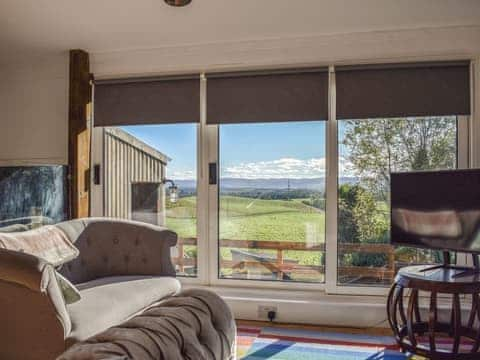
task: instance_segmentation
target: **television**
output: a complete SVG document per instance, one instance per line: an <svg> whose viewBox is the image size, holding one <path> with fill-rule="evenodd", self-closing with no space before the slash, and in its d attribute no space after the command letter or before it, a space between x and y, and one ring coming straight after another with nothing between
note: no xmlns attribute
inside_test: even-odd
<svg viewBox="0 0 480 360"><path fill-rule="evenodd" d="M480 254L480 169L470 169L466 170L427 171L419 172L391 173L391 241L393 245L414 247L448 251L455 251L476 254Z"/></svg>

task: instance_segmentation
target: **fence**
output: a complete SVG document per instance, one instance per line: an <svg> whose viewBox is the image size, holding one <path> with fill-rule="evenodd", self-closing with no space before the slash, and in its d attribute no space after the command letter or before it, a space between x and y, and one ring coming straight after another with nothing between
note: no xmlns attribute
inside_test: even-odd
<svg viewBox="0 0 480 360"><path fill-rule="evenodd" d="M230 240L221 239L220 242L221 247L240 249L251 249L276 250L276 258L271 260L265 261L244 260L240 262L228 260L221 260L220 264L221 268L227 268L236 271L240 271L244 269L265 268L276 274L276 278L280 280L284 279L285 274L301 274L305 276L311 276L320 274L324 274L326 268L322 265L302 265L286 261L284 251L304 251L325 252L325 244L319 244L311 246L301 242L283 241ZM395 265L395 257L393 247L387 244L372 244L342 243L337 245L339 254L356 252L372 254L387 254L387 267L339 266L338 271L339 277L366 277L379 279L383 281L393 281L396 272ZM173 262L177 267L179 272L183 273L186 267L196 267L196 258L184 258L184 245L197 246L197 238L178 238L178 256L173 258Z"/></svg>

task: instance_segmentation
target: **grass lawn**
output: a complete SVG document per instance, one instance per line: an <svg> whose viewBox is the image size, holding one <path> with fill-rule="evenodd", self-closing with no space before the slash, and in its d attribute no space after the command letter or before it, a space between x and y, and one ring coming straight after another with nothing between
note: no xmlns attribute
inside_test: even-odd
<svg viewBox="0 0 480 360"><path fill-rule="evenodd" d="M323 211L304 204L299 199L291 200L267 200L247 198L232 196L220 196L220 239L271 241L283 241L304 242L311 245L325 242L325 215ZM186 197L180 199L178 203L168 205L167 218L167 226L178 233L182 237L196 237L196 220L195 215L196 197ZM284 255L285 259L293 259L304 265L319 265L323 262L321 253L310 251L285 251ZM226 260L231 260L231 253L229 248L221 248L221 257ZM258 250L259 253L269 254L276 254L276 251Z"/></svg>
<svg viewBox="0 0 480 360"><path fill-rule="evenodd" d="M304 204L297 200L266 200L246 198L231 196L221 196L220 201L220 238L227 239L253 240L306 242L310 244L324 243L325 235L324 212ZM167 212L167 226L182 237L196 237L196 197L186 197L180 199L175 205L169 205Z"/></svg>
<svg viewBox="0 0 480 360"><path fill-rule="evenodd" d="M296 201L276 200L262 200L229 196L221 196L220 201L220 238L227 239L282 241L306 242L316 244L323 242L325 237L324 228L324 212Z"/></svg>

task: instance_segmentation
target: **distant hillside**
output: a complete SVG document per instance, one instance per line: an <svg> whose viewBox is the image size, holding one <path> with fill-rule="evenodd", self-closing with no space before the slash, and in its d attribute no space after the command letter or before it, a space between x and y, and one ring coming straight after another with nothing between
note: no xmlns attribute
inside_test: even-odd
<svg viewBox="0 0 480 360"><path fill-rule="evenodd" d="M305 189L319 191L324 191L325 183L325 179L321 178L287 179L288 178L278 179L252 179L230 178L222 178L220 184L222 191L233 191L241 189L287 189L289 184L291 189ZM182 189L189 189L194 188L196 184L193 180L175 180L176 184ZM354 177L340 177L340 183L354 183L358 181L358 179Z"/></svg>

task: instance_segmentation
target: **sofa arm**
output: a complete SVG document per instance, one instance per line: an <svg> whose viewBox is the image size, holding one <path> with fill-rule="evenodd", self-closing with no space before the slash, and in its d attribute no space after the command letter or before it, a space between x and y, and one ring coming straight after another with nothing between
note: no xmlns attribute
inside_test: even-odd
<svg viewBox="0 0 480 360"><path fill-rule="evenodd" d="M2 321L2 330L0 338L0 359L32 359L34 355L41 359L53 358L53 354L63 351L65 337L71 332L71 321L66 309L65 303L56 279L54 268L43 260L31 255L4 249L0 249L0 317Z"/></svg>
<svg viewBox="0 0 480 360"><path fill-rule="evenodd" d="M175 276L175 270L171 260L171 247L177 243L177 234L163 227L127 220L104 218L89 218L70 221L56 225L63 230L79 250L80 254L77 258L62 267L61 272L74 283L81 283L103 277L114 276L139 275L160 276Z"/></svg>
<svg viewBox="0 0 480 360"><path fill-rule="evenodd" d="M0 249L0 279L4 281L15 283L34 291L41 292L45 291L48 279L47 272L48 274L47 268L52 266L43 260L35 256L24 253L4 249Z"/></svg>

